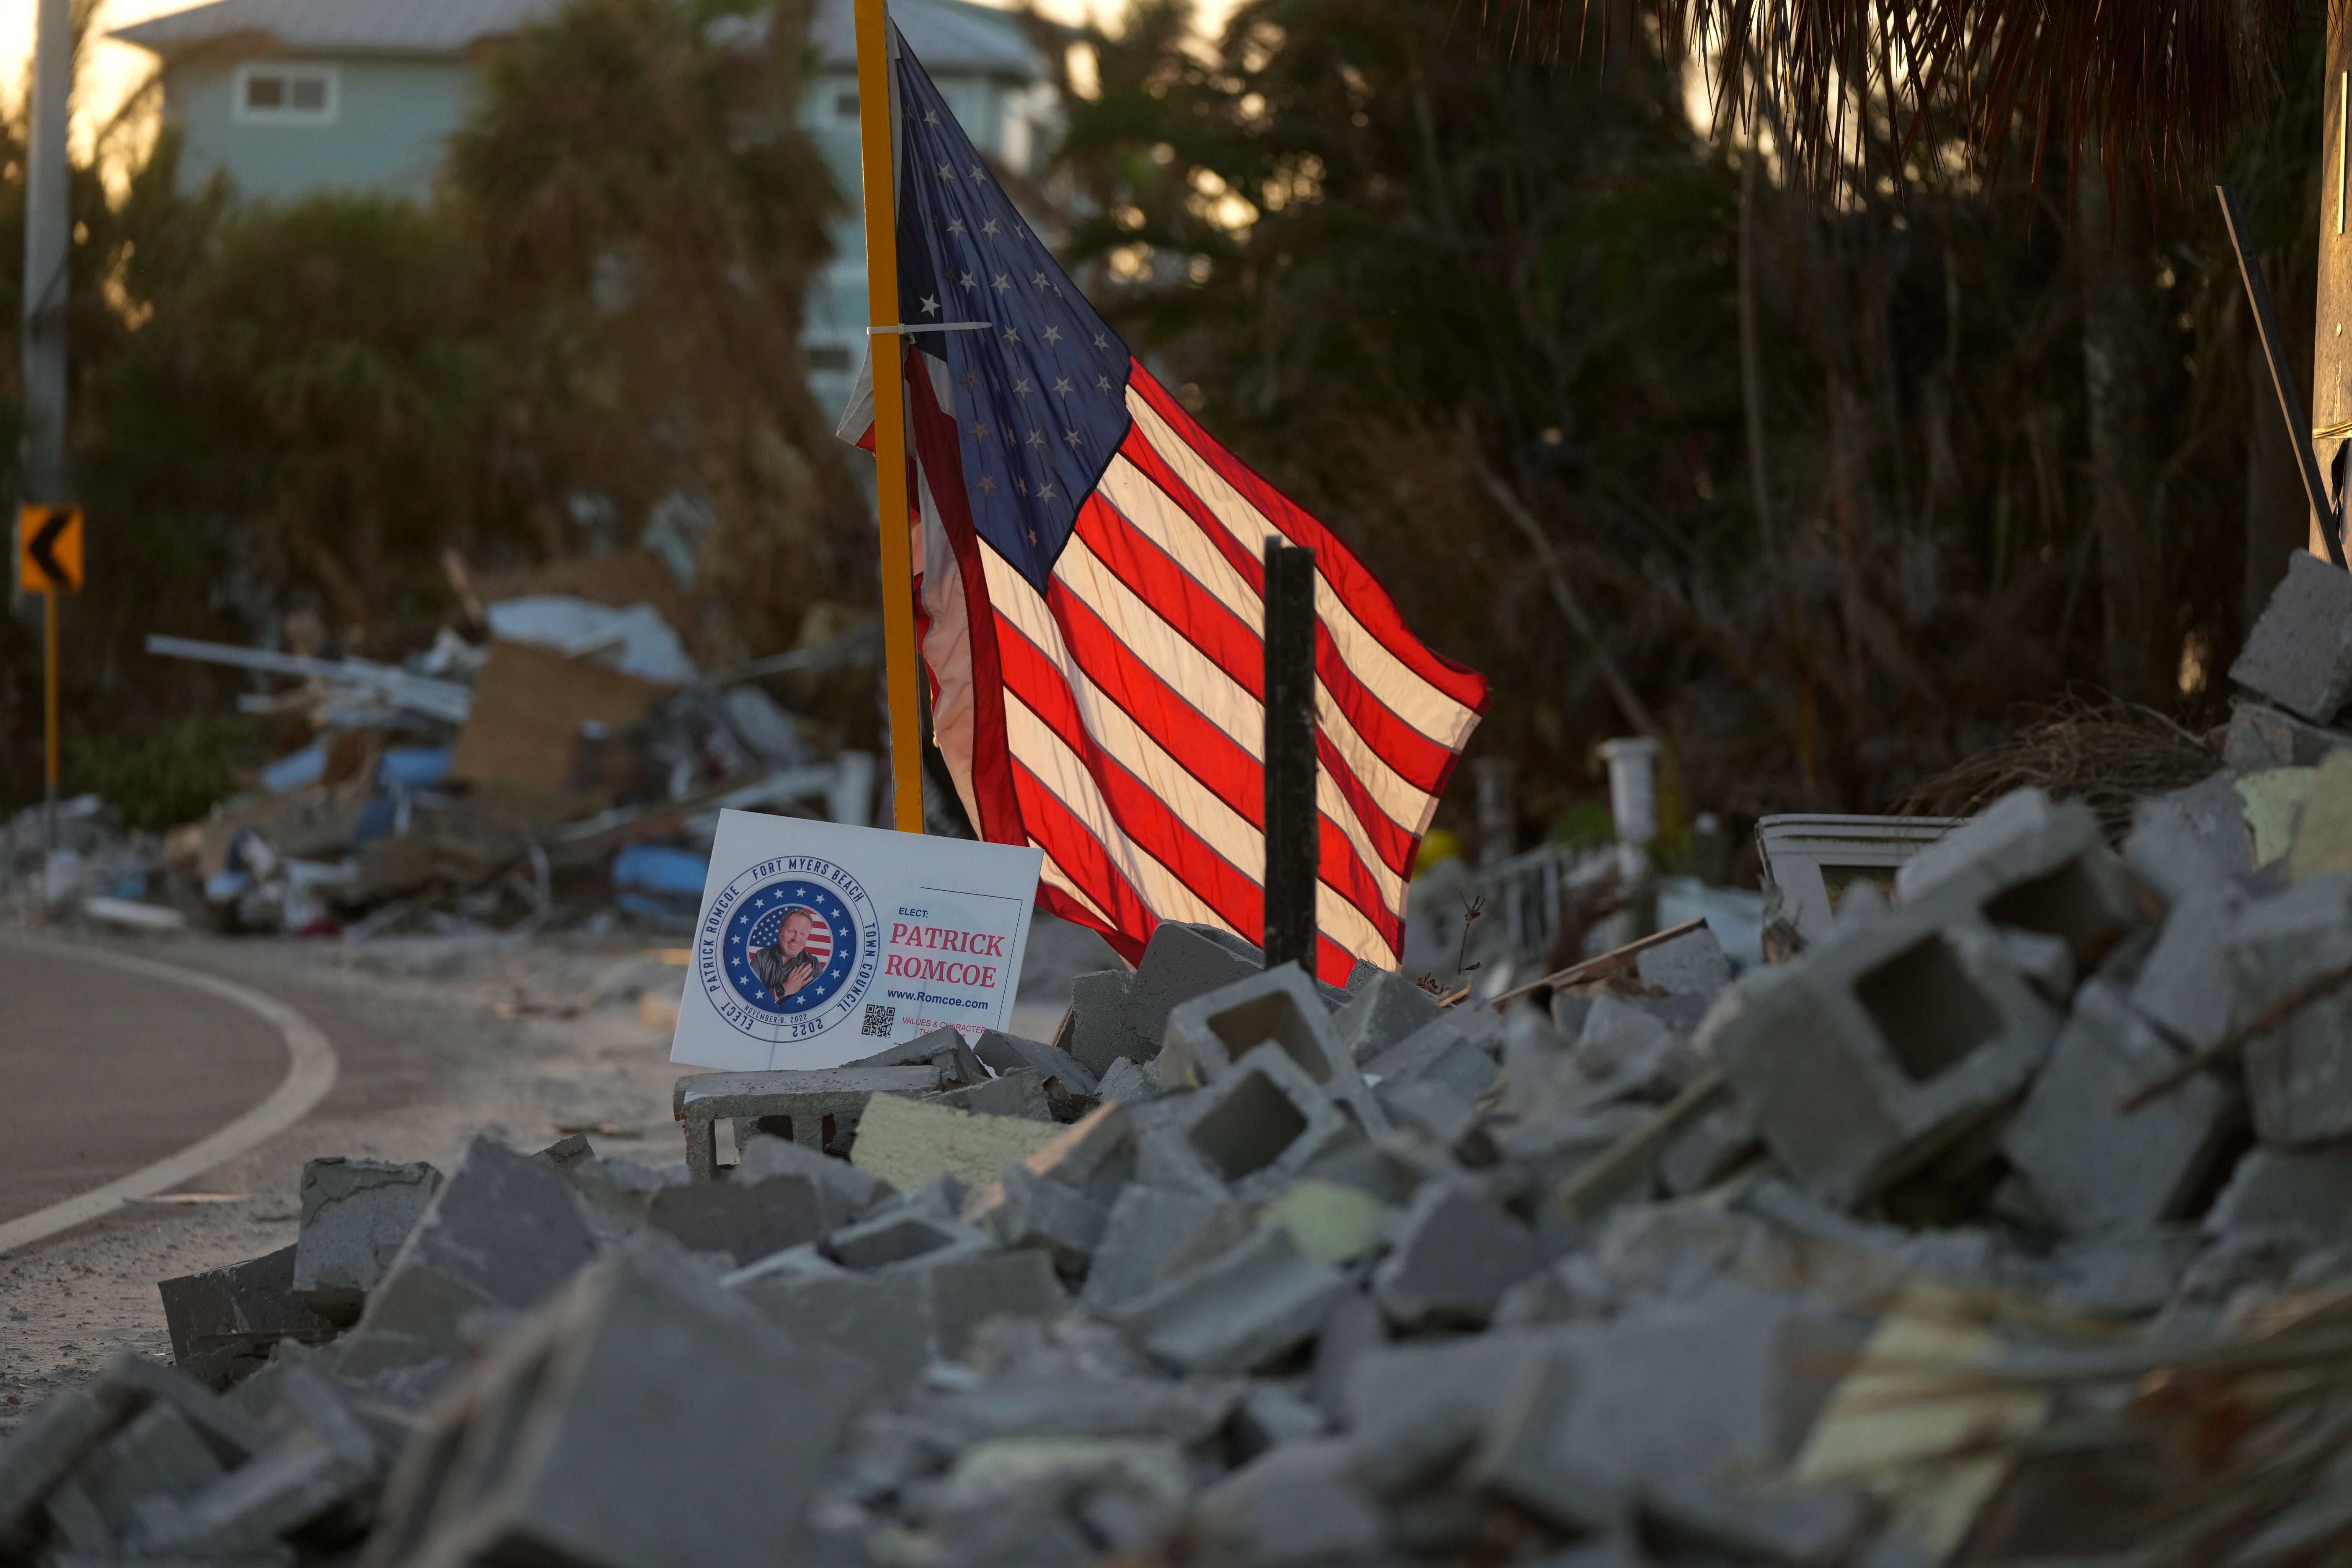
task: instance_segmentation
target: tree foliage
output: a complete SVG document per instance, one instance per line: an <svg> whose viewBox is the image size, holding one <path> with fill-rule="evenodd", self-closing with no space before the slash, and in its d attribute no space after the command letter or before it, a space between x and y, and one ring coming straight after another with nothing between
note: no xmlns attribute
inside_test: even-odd
<svg viewBox="0 0 2352 1568"><path fill-rule="evenodd" d="M1882 101L1850 128L1860 174L1824 203L1783 166L1694 129L1673 52L1624 34L1547 58L1413 0L1252 0L1210 47L1184 40L1181 5L1142 0L1098 48L1102 90L1074 115L1064 165L1099 215L1076 237L1112 310L1204 407L1203 419L1341 530L1440 647L1497 677L1497 707L1475 745L1521 761L1530 807L1548 816L1581 783L1591 741L1630 727L1603 679L1603 658L1624 669L1679 759L1684 810L1872 809L2002 731L2015 705L2084 681L2175 709L2211 702L2247 614L2284 563L2279 507L2251 500L2249 454L2269 411L2245 376L2249 342L2234 274L2205 205L2162 194L2089 257L2066 205L2065 145L2029 147L1997 171L1952 142L1913 144ZM2306 250L2310 150L2281 138L2262 221L2289 269ZM2141 461L2106 450L2123 416L2091 396L2099 331L2128 336ZM2312 114L2316 68L2294 78L2266 124ZM1560 611L1563 587L1601 628L1595 646ZM1756 348L1742 363L1743 244ZM2119 485L2130 521L2101 529Z"/></svg>

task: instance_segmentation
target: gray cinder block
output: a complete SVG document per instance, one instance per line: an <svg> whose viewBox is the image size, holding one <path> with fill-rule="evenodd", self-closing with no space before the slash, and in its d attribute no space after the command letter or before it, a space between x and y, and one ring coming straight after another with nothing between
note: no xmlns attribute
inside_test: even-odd
<svg viewBox="0 0 2352 1568"><path fill-rule="evenodd" d="M1127 1000L1128 1026L1136 1037L1155 1045L1163 1037L1169 1013L1181 1005L1234 984L1263 971L1263 954L1257 948L1217 928L1178 921L1162 921L1156 927L1136 970Z"/></svg>
<svg viewBox="0 0 2352 1568"><path fill-rule="evenodd" d="M1098 1095L1104 1102L1144 1102L1160 1097L1163 1092L1154 1066L1122 1058L1114 1060L1098 1081Z"/></svg>
<svg viewBox="0 0 2352 1568"><path fill-rule="evenodd" d="M2232 681L2315 723L2327 723L2352 698L2352 575L2305 552L2296 551L2229 672Z"/></svg>
<svg viewBox="0 0 2352 1568"><path fill-rule="evenodd" d="M357 1328L333 1349L342 1376L383 1381L386 1397L422 1402L456 1371L465 1353L457 1324L467 1313L487 1309L510 1312L529 1310L555 1293L594 1257L598 1246L583 1201L557 1169L477 1136L369 1298Z"/></svg>
<svg viewBox="0 0 2352 1568"><path fill-rule="evenodd" d="M1333 1018L1333 1030L1342 1047L1360 1063L1367 1062L1442 1016L1437 998L1398 972L1375 970L1368 982L1360 987L1350 984L1355 998Z"/></svg>
<svg viewBox="0 0 2352 1568"><path fill-rule="evenodd" d="M1380 1080L1375 1096L1384 1102L1397 1090L1416 1084L1430 1083L1464 1103L1475 1100L1492 1083L1499 1069L1492 1055L1471 1040L1441 1016L1374 1058L1363 1070Z"/></svg>
<svg viewBox="0 0 2352 1568"><path fill-rule="evenodd" d="M291 1245L262 1257L204 1273L159 1281L158 1287L175 1362L210 1386L220 1387L257 1368L269 1347L284 1338L312 1344L332 1337L336 1324L313 1310L294 1290L298 1245Z"/></svg>
<svg viewBox="0 0 2352 1568"><path fill-rule="evenodd" d="M2156 942L2132 984L2131 1001L2133 1007L2181 1043L2199 1049L2218 1043L2232 1025L2235 1011L2226 950L2244 898L2233 885L2224 881L2186 892L2171 904Z"/></svg>
<svg viewBox="0 0 2352 1568"><path fill-rule="evenodd" d="M1049 1258L1043 1251L994 1252L958 1244L909 1258L872 1273L775 1273L747 1279L736 1289L747 1302L793 1334L851 1352L871 1363L894 1384L910 1384L934 1362L957 1360L966 1352L973 1331L993 1315L1051 1320L1069 1305Z"/></svg>
<svg viewBox="0 0 2352 1568"><path fill-rule="evenodd" d="M984 1115L1011 1117L1041 1121L1055 1121L1055 1100L1050 1097L1046 1078L1033 1069L1023 1068L976 1085L955 1088L928 1098L929 1102Z"/></svg>
<svg viewBox="0 0 2352 1568"><path fill-rule="evenodd" d="M1039 1174L1024 1163L1008 1164L1001 1179L1003 1199L990 1212L986 1220L998 1241L1011 1248L1034 1247L1045 1251L1066 1276L1082 1273L1103 1236L1108 1218L1106 1211L1071 1186Z"/></svg>
<svg viewBox="0 0 2352 1568"><path fill-rule="evenodd" d="M2234 787L2234 775L2225 770L2192 786L2141 801L2135 810L2134 824L2121 848L2126 865L2168 905L2196 891L2220 889L2252 871L2252 834L2244 816L2244 802Z"/></svg>
<svg viewBox="0 0 2352 1568"><path fill-rule="evenodd" d="M44 1403L0 1447L0 1550L9 1550L25 1540L45 1498L110 1438L145 1412L160 1404L177 1411L225 1464L239 1464L268 1445L269 1434L262 1425L225 1404L188 1377L127 1351L110 1357L89 1384Z"/></svg>
<svg viewBox="0 0 2352 1568"><path fill-rule="evenodd" d="M2106 847L2094 813L2081 802L2054 803L2040 789L2028 787L2004 795L1983 813L1923 849L1897 870L1896 888L1905 905L1913 905L1932 894L1971 901L1989 922L2060 937L2072 947L2077 973L2088 973L2117 941L2148 918L2120 860Z"/></svg>
<svg viewBox="0 0 2352 1568"><path fill-rule="evenodd" d="M2045 1211L2071 1234L2084 1236L2140 1231L2184 1213L2238 1112L2238 1096L2219 1078L2204 1074L2132 1113L2117 1111L2116 1100L2139 1084L2179 1063L2181 1054L2137 1015L2113 984L2095 979L2076 995L2074 1010L2000 1145L2011 1164L2030 1180Z"/></svg>
<svg viewBox="0 0 2352 1568"><path fill-rule="evenodd" d="M269 1550L279 1542L372 1491L383 1457L374 1438L323 1376L310 1366L289 1367L279 1389L284 1405L296 1416L294 1428L185 1501L151 1497L138 1505L131 1555L141 1559L201 1558L216 1562Z"/></svg>
<svg viewBox="0 0 2352 1568"><path fill-rule="evenodd" d="M908 1066L686 1075L676 1081L672 1113L684 1128L687 1164L696 1179L709 1180L717 1176L716 1123L720 1121L735 1121L737 1148L746 1147L753 1131L780 1137L817 1152L846 1152L867 1100L876 1092L919 1099L954 1086L954 1075L931 1061Z"/></svg>
<svg viewBox="0 0 2352 1568"><path fill-rule="evenodd" d="M2316 766L2329 752L2352 744L2352 732L2327 725L2313 724L2270 705L2241 697L2231 698L2231 718L2224 731L2221 759L2231 774L2264 772L2280 766Z"/></svg>
<svg viewBox="0 0 2352 1568"><path fill-rule="evenodd" d="M1127 1006L1135 974L1128 970L1105 970L1078 975L1072 983L1072 1000L1051 1043L1102 1079L1118 1059L1148 1063L1157 1053L1157 1040L1131 1033L1127 1023Z"/></svg>
<svg viewBox="0 0 2352 1568"><path fill-rule="evenodd" d="M1271 1042L1255 1047L1224 1068L1213 1084L1190 1097L1170 1131L1178 1135L1175 1142L1218 1181L1233 1184L1262 1174L1269 1181L1296 1174L1347 1131L1349 1121L1331 1100L1327 1099L1279 1044Z"/></svg>
<svg viewBox="0 0 2352 1568"><path fill-rule="evenodd" d="M823 1194L827 1226L839 1226L852 1224L897 1193L888 1182L842 1159L827 1155L793 1142L766 1135L755 1135L743 1149L731 1178L738 1183L754 1183L782 1174L803 1175L816 1183Z"/></svg>
<svg viewBox="0 0 2352 1568"><path fill-rule="evenodd" d="M2041 1066L2061 1021L2047 1003L2002 961L2000 942L1946 897L1930 895L1820 943L1788 963L1745 976L1709 1011L1695 1043L1720 1065L1738 1102L1785 1168L1814 1191L1841 1204L1861 1202L1961 1137L2019 1092Z"/></svg>
<svg viewBox="0 0 2352 1568"><path fill-rule="evenodd" d="M717 1565L771 1562L801 1525L807 1502L875 1374L865 1363L783 1331L748 1302L685 1270L640 1252L601 1263L495 1351L460 1391L441 1405L407 1447L388 1487L372 1562L523 1561L655 1568L687 1561ZM707 1440L722 1411L727 1441Z"/></svg>
<svg viewBox="0 0 2352 1568"><path fill-rule="evenodd" d="M1137 1181L1123 1188L1111 1206L1083 1289L1084 1300L1099 1308L1114 1307L1140 1296L1177 1271L1240 1240L1248 1223L1242 1208L1229 1201L1160 1189Z"/></svg>
<svg viewBox="0 0 2352 1568"><path fill-rule="evenodd" d="M1098 1093L1098 1076L1067 1052L1054 1046L994 1030L982 1032L972 1047L978 1059L999 1074L1011 1074L1026 1068L1037 1072L1045 1082L1050 1094L1058 1083L1062 1091L1057 1100L1090 1100Z"/></svg>
<svg viewBox="0 0 2352 1568"><path fill-rule="evenodd" d="M1162 1083L1173 1087L1217 1082L1241 1057L1268 1043L1283 1051L1321 1094L1344 1110L1362 1131L1374 1135L1387 1131L1386 1119L1369 1090L1353 1057L1339 1044L1330 1018L1305 973L1294 963L1252 974L1232 984L1189 1000L1168 1013L1158 1066Z"/></svg>
<svg viewBox="0 0 2352 1568"><path fill-rule="evenodd" d="M300 1225L291 1289L315 1311L337 1324L356 1321L366 1293L380 1279L440 1184L441 1173L427 1163L394 1163L330 1157L306 1162L300 1182Z"/></svg>
<svg viewBox="0 0 2352 1568"><path fill-rule="evenodd" d="M1531 1232L1477 1195L1431 1182L1415 1194L1389 1254L1372 1272L1372 1290L1391 1322L1404 1329L1484 1325L1502 1292L1541 1266L1542 1258Z"/></svg>
<svg viewBox="0 0 2352 1568"><path fill-rule="evenodd" d="M847 1065L852 1068L879 1068L929 1065L940 1071L942 1087L966 1086L987 1082L990 1078L975 1050L966 1044L960 1031L952 1026L943 1026Z"/></svg>
<svg viewBox="0 0 2352 1568"><path fill-rule="evenodd" d="M822 1192L812 1177L784 1173L756 1182L689 1183L669 1186L655 1194L646 1210L646 1224L672 1237L691 1252L725 1252L739 1267L818 1237L828 1230Z"/></svg>
<svg viewBox="0 0 2352 1568"><path fill-rule="evenodd" d="M1639 952L1635 956L1636 972L1643 982L1672 994L1710 996L1722 989L1732 978L1731 966L1712 930L1703 925L1697 930Z"/></svg>
<svg viewBox="0 0 2352 1568"><path fill-rule="evenodd" d="M2316 1241L2336 1241L2352 1236L2352 1143L2340 1142L2299 1149L2257 1146L2242 1158L2204 1219L2205 1229L2214 1233L2253 1227L2294 1227Z"/></svg>
<svg viewBox="0 0 2352 1568"><path fill-rule="evenodd" d="M823 1250L849 1269L872 1270L928 1255L947 1247L986 1245L985 1235L970 1226L902 1205L861 1223L832 1233L824 1242Z"/></svg>
<svg viewBox="0 0 2352 1568"><path fill-rule="evenodd" d="M2305 1005L2249 1043L2243 1055L2244 1073L2257 1132L2265 1142L2289 1146L2352 1136L2352 989L2341 988ZM2228 953L2236 1016L2250 1020L2288 998L2317 977L2352 963L2352 881L2323 875L2245 907L2235 922Z"/></svg>
<svg viewBox="0 0 2352 1568"><path fill-rule="evenodd" d="M136 1525L133 1502L152 1495L183 1504L219 1481L227 1470L222 1458L176 1406L161 1402L148 1406L80 1464L49 1498L50 1521L69 1546L79 1551L107 1552Z"/></svg>
<svg viewBox="0 0 2352 1568"><path fill-rule="evenodd" d="M1334 1268L1301 1255L1281 1227L1257 1227L1236 1245L1188 1268L1112 1313L1135 1342L1155 1356L1192 1373L1243 1372L1263 1364L1311 1338L1349 1287Z"/></svg>
<svg viewBox="0 0 2352 1568"><path fill-rule="evenodd" d="M1707 1113L1669 1143L1657 1161L1658 1184L1670 1194L1680 1195L1702 1190L1729 1176L1756 1152L1759 1143L1752 1126L1737 1106L1722 1106Z"/></svg>

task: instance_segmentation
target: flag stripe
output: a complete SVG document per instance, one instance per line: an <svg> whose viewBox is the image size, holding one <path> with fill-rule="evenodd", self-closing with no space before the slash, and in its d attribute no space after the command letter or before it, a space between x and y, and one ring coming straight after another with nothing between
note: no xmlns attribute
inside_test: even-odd
<svg viewBox="0 0 2352 1568"><path fill-rule="evenodd" d="M1185 569L1198 561L1220 559L1164 493L1148 481L1129 488L1122 498L1145 512L1144 496L1156 496L1177 515L1154 518L1159 530L1144 527L1115 501L1087 507L1080 513L1077 533L1100 566L1108 570L1139 604L1191 641L1206 662L1247 698L1251 710L1244 714L1207 700L1201 706L1256 756L1262 730L1263 646L1259 630L1231 611L1223 595L1202 592L1202 575ZM1428 784L1443 780L1455 755L1394 720L1377 702L1357 704L1382 721L1371 732L1360 731L1328 682L1318 679L1317 717L1383 811L1411 833L1426 819L1435 801L1426 785L1402 770L1415 769ZM1329 658L1320 661L1343 687L1353 683L1353 674ZM1128 624L1090 593L1087 596L1115 624ZM1075 581L1066 552L1055 574ZM1171 555L1190 539L1192 562ZM1241 718L1238 729L1227 714Z"/></svg>
<svg viewBox="0 0 2352 1568"><path fill-rule="evenodd" d="M1164 672L1133 652L1086 601L1063 591L1058 570L1053 616L1076 670L1064 678L1087 680L1147 737L1157 736L1177 766L1181 766L1255 835L1262 832L1264 778L1261 762L1217 725L1202 719L1170 684ZM1410 857L1411 846L1396 825L1370 802L1327 735L1318 747L1318 805L1349 838L1360 868L1340 868L1345 890L1371 916L1378 910L1401 913L1404 893L1403 859L1391 862L1371 838L1375 831L1385 833L1401 856ZM1243 862L1261 877L1262 858Z"/></svg>
<svg viewBox="0 0 2352 1568"><path fill-rule="evenodd" d="M1075 605L1068 615L1028 617L1039 629L1033 637L1008 614L1012 635L1003 642L1008 687L1052 722L1069 746L1090 760L1097 752L1151 791L1141 798L1119 788L1107 791L1130 831L1157 815L1171 816L1202 841L1203 850L1230 861L1249 883L1247 897L1238 904L1223 897L1213 900L1241 930L1257 914L1261 904L1263 773L1254 763L1244 763L1257 794L1235 800L1210 786L1182 752L1164 745L1126 709L1102 690L1070 648L1073 616L1086 613ZM1402 914L1404 881L1373 859L1334 779L1318 770L1318 795L1328 830L1339 836L1345 852L1318 858L1326 883L1374 926ZM1191 846L1147 839L1147 846L1165 862L1190 865ZM1026 591L1026 584L992 583L1001 615ZM1076 699L1066 722L1062 721L1057 694L1066 691ZM1132 680L1149 680L1149 673L1131 666L1118 671ZM1027 647L1034 662L1015 650ZM1179 749L1190 737L1177 736Z"/></svg>
<svg viewBox="0 0 2352 1568"><path fill-rule="evenodd" d="M1243 557L1237 539L1153 452L1139 423L1122 452L1167 504L1154 509L1129 489L1119 498L1135 501L1138 510L1121 515L1186 568L1196 581L1222 583L1218 597L1234 609L1231 596L1236 586L1245 600L1234 612L1254 645L1262 634L1262 608L1258 595L1262 566ZM1344 658L1326 627L1318 637L1318 709L1326 700L1361 738L1360 753L1385 759L1381 771L1396 773L1411 787L1433 798L1454 763L1457 753L1442 741L1432 739L1384 703ZM1408 824L1426 821L1428 804L1393 813ZM1318 607L1329 586L1318 581ZM1247 662L1253 671L1263 662L1255 653ZM1255 695L1257 679L1253 673L1247 682Z"/></svg>
<svg viewBox="0 0 2352 1568"><path fill-rule="evenodd" d="M1316 547L1324 580L1331 585L1352 646L1358 632L1431 689L1432 694L1454 705L1454 723L1425 732L1459 744L1484 711L1488 693L1484 677L1439 656L1412 636L1385 590L1323 524L1292 502L1209 436L1139 363L1130 375L1129 406L1139 426L1146 423L1138 403L1149 410L1156 445L1163 431L1227 483L1238 507L1247 509L1268 529L1277 528L1294 542Z"/></svg>

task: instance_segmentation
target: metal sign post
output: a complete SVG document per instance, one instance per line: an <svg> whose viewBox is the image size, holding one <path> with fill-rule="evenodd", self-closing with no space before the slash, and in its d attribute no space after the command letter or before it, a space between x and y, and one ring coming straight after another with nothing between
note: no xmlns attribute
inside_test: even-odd
<svg viewBox="0 0 2352 1568"><path fill-rule="evenodd" d="M884 0L856 0L854 6L869 303L875 451L880 518L879 549L894 824L900 832L923 832L919 701L903 391L904 339L898 313L895 200L895 162L887 16Z"/></svg>
<svg viewBox="0 0 2352 1568"><path fill-rule="evenodd" d="M1316 974L1319 842L1315 734L1316 552L1289 545L1276 538L1265 545L1263 741L1265 867L1262 945L1267 969L1295 960L1310 977Z"/></svg>

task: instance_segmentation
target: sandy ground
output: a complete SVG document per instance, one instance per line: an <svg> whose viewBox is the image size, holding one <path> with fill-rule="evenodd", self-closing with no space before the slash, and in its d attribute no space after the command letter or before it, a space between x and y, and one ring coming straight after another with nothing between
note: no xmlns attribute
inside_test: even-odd
<svg viewBox="0 0 2352 1568"><path fill-rule="evenodd" d="M304 1161L324 1155L429 1161L447 1170L477 1133L531 1150L581 1129L605 1152L663 1165L680 1161L683 1142L668 1109L671 1086L683 1069L668 1062L668 1021L685 974L657 946L554 937L521 942L487 935L383 940L353 946L332 942L186 937L141 942L84 937L250 984L296 1005L331 1037L341 1063L337 1087L306 1120L260 1147L183 1185L180 1193L220 1195L224 1201L139 1204L0 1260L0 1437L52 1393L79 1383L118 1348L170 1357L156 1280L231 1264L289 1245L297 1237L297 1187ZM1050 1033L1075 973L1117 963L1091 933L1040 917L1025 967L1015 1027Z"/></svg>

